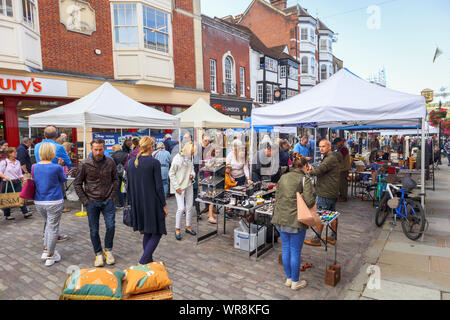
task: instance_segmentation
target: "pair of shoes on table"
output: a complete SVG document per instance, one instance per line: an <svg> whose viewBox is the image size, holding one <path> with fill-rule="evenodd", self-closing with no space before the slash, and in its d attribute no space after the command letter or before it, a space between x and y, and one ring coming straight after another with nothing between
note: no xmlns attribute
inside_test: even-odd
<svg viewBox="0 0 450 320"><path fill-rule="evenodd" d="M53 255L49 257L47 253L44 254L46 255L45 262L45 266L50 266L54 264L55 262L59 262L61 259L61 257L59 253L55 250Z"/></svg>
<svg viewBox="0 0 450 320"><path fill-rule="evenodd" d="M321 242L319 238L315 237L312 238L304 241L304 244L312 246L321 246Z"/></svg>

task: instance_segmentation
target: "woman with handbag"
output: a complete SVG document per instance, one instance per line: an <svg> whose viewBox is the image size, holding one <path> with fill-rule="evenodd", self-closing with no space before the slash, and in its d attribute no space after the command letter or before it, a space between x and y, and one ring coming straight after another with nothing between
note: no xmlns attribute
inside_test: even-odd
<svg viewBox="0 0 450 320"><path fill-rule="evenodd" d="M32 174L35 185L35 190L34 201L37 212L45 219L44 244L44 248L41 259L45 261L45 266L50 266L61 260L61 257L55 249L59 231L59 226L63 210L64 198L61 186L66 180L63 168L60 165L52 163L52 159L56 156L56 146L52 143L43 143L39 149L39 154L40 162L32 166Z"/></svg>
<svg viewBox="0 0 450 320"><path fill-rule="evenodd" d="M282 260L287 280L284 284L294 290L304 288L307 284L306 280L300 280L300 261L303 244L308 226L298 221L297 202L297 193L301 194L308 208L314 207L315 203L315 198L311 181L308 175L308 173L312 168L307 159L298 153L294 153L293 167L290 171L280 177L276 192L276 199L274 209L274 214L271 223L275 225L280 233L282 242Z"/></svg>
<svg viewBox="0 0 450 320"><path fill-rule="evenodd" d="M1 188L1 193L19 193L22 189L22 185L24 178L20 162L17 159L16 161L17 153L16 149L12 147L8 147L5 151L6 158L0 162L0 178L2 179ZM9 221L15 220L15 218L11 216L11 208L3 208L5 219ZM25 204L20 207L25 219L32 217L32 214L28 210Z"/></svg>
<svg viewBox="0 0 450 320"><path fill-rule="evenodd" d="M161 175L161 166L158 160L152 157L155 142L154 138L146 136L139 141L139 153L129 161L126 169L127 175L127 191L129 202L131 206L132 227L134 231L139 231L144 235L143 240L143 247L144 251L139 263L146 264L153 262L153 254L163 234L167 234L166 230L165 219L168 214L164 193L163 183ZM124 214L129 209L125 208Z"/></svg>

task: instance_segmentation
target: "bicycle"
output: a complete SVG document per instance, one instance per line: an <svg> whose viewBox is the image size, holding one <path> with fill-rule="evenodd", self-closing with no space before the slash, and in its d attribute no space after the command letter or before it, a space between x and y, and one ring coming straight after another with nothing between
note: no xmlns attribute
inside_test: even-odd
<svg viewBox="0 0 450 320"><path fill-rule="evenodd" d="M421 237L425 229L426 220L424 211L420 202L415 201L408 199L407 194L408 190L402 189L393 185L394 184L387 183L385 192L379 203L375 216L375 222L378 227L381 227L384 223L389 213L392 212L394 220L393 225L396 226L397 217L400 216L403 233L411 240L416 240ZM392 190L393 189L396 191L394 197Z"/></svg>

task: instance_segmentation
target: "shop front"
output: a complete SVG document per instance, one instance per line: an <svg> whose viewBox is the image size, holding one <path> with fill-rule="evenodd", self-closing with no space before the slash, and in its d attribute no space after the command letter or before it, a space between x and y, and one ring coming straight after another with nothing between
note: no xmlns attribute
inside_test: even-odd
<svg viewBox="0 0 450 320"><path fill-rule="evenodd" d="M44 73L29 73L20 71L0 70L0 139L7 141L10 146L17 147L23 137L31 136L33 143L39 143L43 138L43 128L29 128L28 119L30 115L53 109L81 98L99 87L104 81L72 76L63 76ZM122 81L121 82L109 80L116 88L133 99L160 111L175 115L183 111L196 102L198 98L202 98L209 102L209 93L195 90L184 90L143 85L137 85ZM83 141L82 130L58 128L60 133L66 133L70 142ZM114 132L114 130L108 130L92 128L87 128L88 133L95 132ZM130 128L129 132L137 132L137 129Z"/></svg>

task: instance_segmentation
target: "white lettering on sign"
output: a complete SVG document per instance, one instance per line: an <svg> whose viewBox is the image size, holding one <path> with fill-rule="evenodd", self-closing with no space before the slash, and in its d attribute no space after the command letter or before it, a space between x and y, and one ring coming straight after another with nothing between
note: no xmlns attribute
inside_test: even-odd
<svg viewBox="0 0 450 320"><path fill-rule="evenodd" d="M0 93L21 95L46 96L63 97L67 97L68 93L67 88L67 81L51 79L30 77L17 76L11 75L4 75L0 74Z"/></svg>

